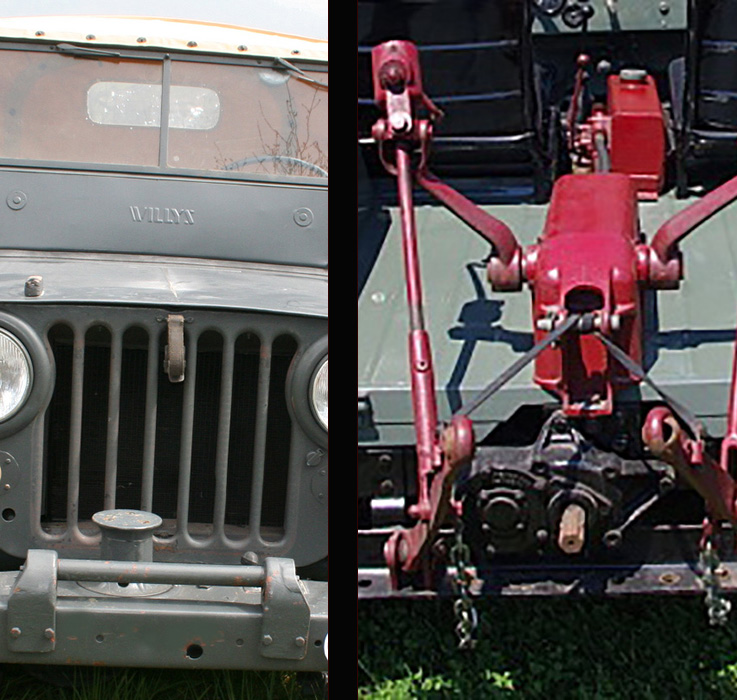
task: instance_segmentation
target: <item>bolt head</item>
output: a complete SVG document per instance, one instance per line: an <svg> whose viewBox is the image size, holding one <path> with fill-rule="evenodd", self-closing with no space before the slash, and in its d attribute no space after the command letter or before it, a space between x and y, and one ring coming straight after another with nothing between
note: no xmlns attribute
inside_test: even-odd
<svg viewBox="0 0 737 700"><path fill-rule="evenodd" d="M306 460L307 466L316 466L321 462L324 455L323 451L318 449L319 450L310 451L307 455Z"/></svg>
<svg viewBox="0 0 737 700"><path fill-rule="evenodd" d="M262 643L265 647L273 643L273 638L269 635L267 634L262 636Z"/></svg>
<svg viewBox="0 0 737 700"><path fill-rule="evenodd" d="M246 551L241 557L241 564L246 565L250 564L253 565L258 565L259 561L258 555L252 551Z"/></svg>
<svg viewBox="0 0 737 700"><path fill-rule="evenodd" d="M10 633L13 638L17 638L21 636L21 629L18 627L15 627L11 628Z"/></svg>

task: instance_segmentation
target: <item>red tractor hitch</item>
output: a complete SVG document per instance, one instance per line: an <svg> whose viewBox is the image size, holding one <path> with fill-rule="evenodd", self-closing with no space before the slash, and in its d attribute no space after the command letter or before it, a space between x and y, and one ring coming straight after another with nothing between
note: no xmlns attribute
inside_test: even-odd
<svg viewBox="0 0 737 700"><path fill-rule="evenodd" d="M608 169L563 176L555 183L544 229L536 244L522 248L510 228L427 171L428 154L438 110L423 92L417 47L407 41L389 41L372 49L374 99L383 112L372 131L386 170L397 177L409 318L409 355L417 460L418 499L408 512L417 522L412 528L395 530L384 550L395 588L402 572L433 575L432 548L443 523L460 515L460 504L453 499L453 487L460 468L474 458L474 435L467 405L476 408L528 361L535 361L534 381L561 399L564 416L594 418L612 414L617 390L644 380L651 384L642 368L643 322L642 292L646 289L677 289L683 274L679 243L701 223L737 198L737 178L724 184L662 225L648 245L639 229L638 198L651 198L661 187L664 162L662 109L653 103L653 82L639 75L610 80L609 114L599 112L589 129L597 158L613 165ZM532 319L536 345L526 359L503 374L493 388L463 407L444 428L439 429L430 339L425 328L417 237L412 195L415 182L431 194L492 245L487 274L494 291L517 291L526 281L532 293ZM661 407L649 413L642 437L655 456L669 463L705 500L712 520L736 523L734 467L737 453L737 380L733 379L729 429L720 464L707 455L699 427L688 436L671 410ZM655 152L637 155L626 143L622 123L651 138ZM581 130L571 138L574 148L582 148ZM682 420L675 402L667 402Z"/></svg>

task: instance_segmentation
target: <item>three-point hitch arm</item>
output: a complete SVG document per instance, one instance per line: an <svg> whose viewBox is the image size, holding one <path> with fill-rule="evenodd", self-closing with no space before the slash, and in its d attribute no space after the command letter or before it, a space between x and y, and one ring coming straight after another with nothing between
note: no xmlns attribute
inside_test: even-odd
<svg viewBox="0 0 737 700"><path fill-rule="evenodd" d="M568 326L561 341L539 353L540 368L554 367L549 380L537 369L535 379L541 386L561 394L568 415L603 415L611 411L611 402L603 401L593 411L592 392L581 372L562 359L567 345L577 344L576 355L584 358L591 376L603 376L610 395L620 386L642 380L646 375L626 367L605 347L614 345L636 366L641 352L642 309L639 300L642 288L675 289L683 276L679 243L708 218L737 199L737 177L722 185L663 224L649 243L642 243L637 221L637 192L624 173L596 173L565 176L556 183L545 229L537 243L523 250L510 228L427 171L427 162L434 121L441 113L423 91L417 48L409 41L389 41L372 49L374 99L383 113L372 130L384 167L397 178L406 289L409 312L409 358L417 460L418 499L408 512L417 522L412 528L395 530L384 550L396 588L400 574L423 570L427 577L433 576L432 545L444 521L460 514L460 505L453 500L452 488L460 467L474 458L473 426L468 415L456 414L448 425L439 430L430 339L425 327L417 235L413 206L413 185L419 184L489 242L493 250L487 273L496 291L519 290L524 280L533 288L533 317L537 342L576 313L583 323ZM657 456L670 463L703 496L712 520L737 522L734 466L737 462L737 363L731 389L729 428L719 463L706 456L702 435L687 435L667 407L653 410L642 428L644 441ZM579 205L595 194L601 212ZM574 304L585 298L599 300L589 309L577 309Z"/></svg>

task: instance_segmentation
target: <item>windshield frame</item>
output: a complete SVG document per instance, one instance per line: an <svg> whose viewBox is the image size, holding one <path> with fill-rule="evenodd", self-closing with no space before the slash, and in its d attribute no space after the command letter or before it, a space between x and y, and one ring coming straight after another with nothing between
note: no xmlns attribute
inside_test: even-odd
<svg viewBox="0 0 737 700"><path fill-rule="evenodd" d="M273 183L282 186L306 186L328 188L328 177L308 176L286 176L233 170L203 170L173 167L167 164L169 133L168 119L163 119L159 128L160 135L158 164L154 166L17 158L0 157L0 167L26 167L43 170L85 171L184 177L191 179L223 180L233 182ZM91 47L79 44L79 52L59 51L59 43L26 42L15 40L5 40L0 36L0 49L51 53L55 55L67 55L69 60L93 60L101 57L95 51L119 54L120 59L157 62L162 62L162 94L166 96L162 101L162 110L168 110L168 97L171 84L171 69L173 61L182 62L210 63L225 65L279 68L279 61L271 56L238 56L208 53L182 52L152 48L148 50L132 50L121 46L101 44ZM328 74L328 61L292 57L289 62L302 71Z"/></svg>

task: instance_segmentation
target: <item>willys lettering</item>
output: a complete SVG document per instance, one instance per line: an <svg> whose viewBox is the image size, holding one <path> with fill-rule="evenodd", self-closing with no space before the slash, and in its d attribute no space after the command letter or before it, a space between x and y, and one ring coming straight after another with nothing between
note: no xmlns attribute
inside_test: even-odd
<svg viewBox="0 0 737 700"><path fill-rule="evenodd" d="M173 224L183 224L190 225L194 224L194 210L170 208L129 206L130 213L134 222L144 223Z"/></svg>

